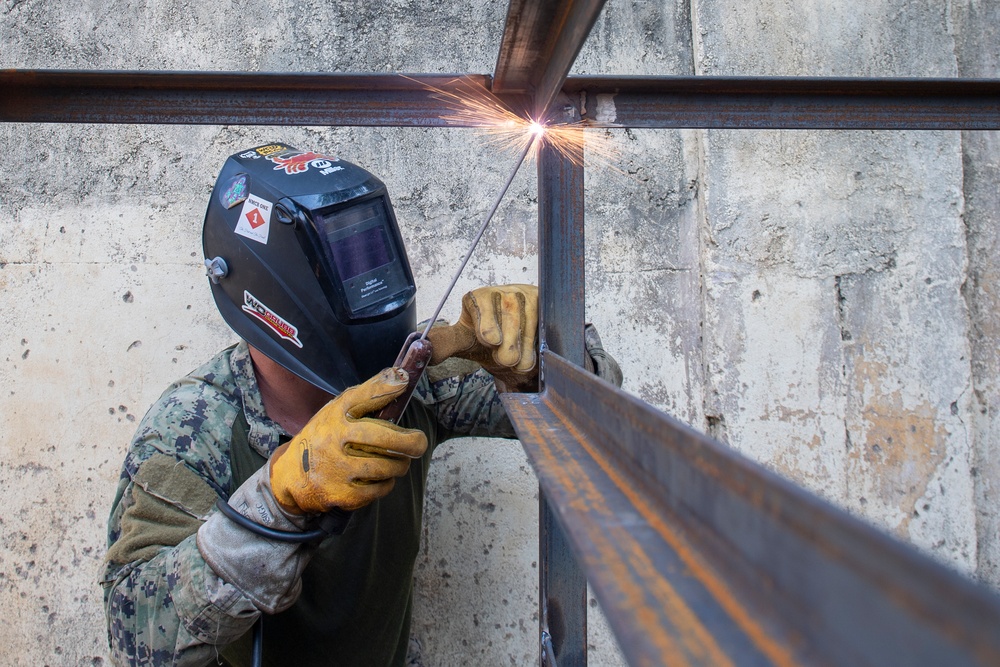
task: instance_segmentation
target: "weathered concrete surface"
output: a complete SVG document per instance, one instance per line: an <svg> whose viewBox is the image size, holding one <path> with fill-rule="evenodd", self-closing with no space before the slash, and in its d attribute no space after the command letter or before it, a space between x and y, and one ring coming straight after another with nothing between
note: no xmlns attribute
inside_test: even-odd
<svg viewBox="0 0 1000 667"><path fill-rule="evenodd" d="M971 335L972 373L972 414L968 424L975 434L975 468L978 551L978 578L994 585L1000 583L1000 490L1000 344L1000 190L1000 132L969 132L963 134L963 167L969 270L964 290L973 325ZM953 3L952 10L959 75L967 77L997 77L1000 72L1000 42L996 34L996 26L1000 24L1000 5L969 0Z"/></svg>
<svg viewBox="0 0 1000 667"><path fill-rule="evenodd" d="M484 153L476 134L467 130L64 126L0 125L7 163L0 190L0 287L5 315L0 343L0 379L6 388L0 414L8 426L0 436L0 478L5 490L5 548L0 565L0 662L7 664L103 664L106 643L97 577L104 548L104 526L125 446L144 411L169 382L200 364L233 338L213 309L200 264L200 225L214 176L227 155L249 145L275 140L334 151L377 172L389 185L417 276L421 315L427 316L510 166L503 157ZM489 72L493 66L505 13L502 4L478 3L428 7L412 3L241 3L239 11L177 2L136 3L88 1L66 8L30 2L9 2L0 7L0 67L42 68ZM421 563L415 624L427 664L519 664L535 652L536 489L517 443L501 443L504 455L468 464L451 512L437 511L452 488L446 460L434 478L426 529L445 545L437 558ZM488 282L535 281L535 185L533 168L519 174L498 220L456 292ZM488 531L490 522L511 534L506 568L478 572L474 559L455 556L469 530ZM615 643L596 617L590 639L596 655L615 655ZM497 498L476 484L482 475L521 483ZM458 454L496 447L491 440L448 444ZM524 586L525 595L496 596L510 581ZM476 618L489 619L475 636L463 634ZM473 525L452 521L465 507ZM450 622L437 617L438 609L448 609Z"/></svg>
<svg viewBox="0 0 1000 667"><path fill-rule="evenodd" d="M960 569L1000 584L998 287L998 142L996 134L910 133L615 131L608 136L619 152L612 165L588 170L587 311L624 369L629 390ZM0 180L0 379L5 393L0 405L0 482L4 490L4 550L0 557L0 663L102 665L105 642L97 576L103 551L105 519L125 445L143 412L165 386L232 340L214 311L199 262L201 219L215 173L228 153L271 140L334 151L377 172L390 188L417 276L421 315L427 315L510 166L467 130L0 125L6 167ZM506 10L502 3L333 3L256 0L236 6L86 0L69 5L11 0L0 6L0 67L116 68L323 71L491 72ZM830 2L679 0L654 4L610 1L575 66L576 73L999 76L996 4L842 0ZM414 626L426 665L530 664L536 655L537 497L531 470L515 442L460 440L441 447L430 481L425 541L418 564ZM535 178L524 168L457 292L488 282L535 280ZM596 614L591 618L592 665L620 664L615 645Z"/></svg>
<svg viewBox="0 0 1000 667"><path fill-rule="evenodd" d="M976 569L976 536L972 473L974 437L969 427L971 384L968 311L962 295L966 265L961 136L957 133L707 132L704 147L704 263L709 426L739 449L968 573ZM695 0L696 71L701 75L956 76L957 72L950 16L939 3L893 0L871 3L735 3Z"/></svg>

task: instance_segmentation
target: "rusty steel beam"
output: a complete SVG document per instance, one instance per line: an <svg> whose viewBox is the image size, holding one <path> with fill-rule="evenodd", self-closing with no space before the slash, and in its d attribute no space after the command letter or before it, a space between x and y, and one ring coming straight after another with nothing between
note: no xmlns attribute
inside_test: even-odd
<svg viewBox="0 0 1000 667"><path fill-rule="evenodd" d="M560 524L564 528L630 664L637 665L869 665L1000 665L1000 598L904 544L885 535L548 351L544 353L545 389L542 394L507 394L503 400Z"/></svg>
<svg viewBox="0 0 1000 667"><path fill-rule="evenodd" d="M566 155L543 142L537 158L540 321L541 349L551 349L579 365L583 365L585 308L584 253L584 181L582 143L576 155ZM565 667L585 667L587 663L587 580L580 565L574 557L565 533L556 519L545 490L539 489L539 621L543 666L550 663ZM542 381L544 385L545 371L542 367Z"/></svg>
<svg viewBox="0 0 1000 667"><path fill-rule="evenodd" d="M595 127L665 128L795 129L939 129L984 130L1000 129L1000 80L964 79L900 79L748 77L570 77L562 89L580 105L583 119Z"/></svg>
<svg viewBox="0 0 1000 667"><path fill-rule="evenodd" d="M497 92L531 93L539 77L535 75L535 71L546 53L549 36L548 28L555 23L559 10L558 3L550 1L538 2L530 0L510 0L503 33L493 76L493 89Z"/></svg>
<svg viewBox="0 0 1000 667"><path fill-rule="evenodd" d="M555 100L572 65L603 7L605 0L511 0L509 7L494 74L493 88L495 92L529 93L534 96L533 118L542 118Z"/></svg>
<svg viewBox="0 0 1000 667"><path fill-rule="evenodd" d="M251 73L121 72L39 70L0 70L0 122L139 123L407 126L458 126L441 118L454 111L454 105L433 94L431 88L463 94L473 87L491 90L490 77L473 75L443 75ZM598 127L776 129L1000 129L1000 80L919 79L829 79L682 77L634 78L625 77L569 77L562 87L588 124ZM494 81L492 92L515 112L527 114L532 102L526 95L498 91Z"/></svg>
<svg viewBox="0 0 1000 667"><path fill-rule="evenodd" d="M281 125L434 127L457 124L441 117L454 111L454 103L442 99L434 90L463 95L473 88L489 89L489 78L481 75L446 75L159 72L26 70L0 70L0 122ZM515 112L526 113L528 98L516 95L504 95L499 98Z"/></svg>

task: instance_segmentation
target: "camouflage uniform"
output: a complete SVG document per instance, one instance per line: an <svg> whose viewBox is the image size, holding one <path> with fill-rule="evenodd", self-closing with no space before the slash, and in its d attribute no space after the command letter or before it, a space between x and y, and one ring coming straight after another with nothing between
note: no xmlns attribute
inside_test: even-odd
<svg viewBox="0 0 1000 667"><path fill-rule="evenodd" d="M167 389L143 419L127 453L109 521L107 568L102 578L112 660L115 664L202 665L215 662L223 652L233 665L254 621L265 611L265 637L296 637L273 650L265 647L265 659L275 664L401 664L405 655L410 616L412 569L419 543L424 485L432 450L441 441L457 435L516 437L489 374L473 363L454 359L428 369L399 425L424 430L430 445L388 496L356 512L343 535L329 538L319 545L283 545L249 533L222 516L214 506L220 497L236 508L250 486L269 484L265 463L270 454L292 436L266 415L246 343L237 344ZM236 561L247 544L268 555L259 568L258 580L274 584L276 594L263 598L217 573L232 552ZM585 333L589 370L620 387L622 374L615 360L605 353L598 334L589 324ZM210 526L223 536L225 557L209 566L198 540ZM285 530L304 527L285 516L285 525L261 522Z"/></svg>
<svg viewBox="0 0 1000 667"><path fill-rule="evenodd" d="M218 511L213 506L217 498L228 499L234 489L229 447L235 422L245 417L250 448L265 459L291 436L265 414L246 343L239 343L170 387L144 417L127 453L109 522L107 567L102 579L112 658L118 664L208 664L218 657L220 648L244 635L260 613L255 605L235 587L218 576L200 554L195 536L201 524ZM418 386L407 415L416 410L431 417L438 425L423 425L430 444L422 466L413 466L415 475L426 475L426 463L435 444L454 435L515 436L488 373L465 365L457 374L447 367L451 361L429 370ZM423 480L417 480L421 497Z"/></svg>

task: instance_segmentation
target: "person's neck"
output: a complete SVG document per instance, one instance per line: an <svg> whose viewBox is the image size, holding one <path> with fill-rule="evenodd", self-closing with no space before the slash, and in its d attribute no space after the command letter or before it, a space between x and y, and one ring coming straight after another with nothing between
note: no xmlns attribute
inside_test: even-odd
<svg viewBox="0 0 1000 667"><path fill-rule="evenodd" d="M305 425L333 396L299 377L278 364L255 348L250 347L250 353L258 386L267 415L290 434L296 435Z"/></svg>

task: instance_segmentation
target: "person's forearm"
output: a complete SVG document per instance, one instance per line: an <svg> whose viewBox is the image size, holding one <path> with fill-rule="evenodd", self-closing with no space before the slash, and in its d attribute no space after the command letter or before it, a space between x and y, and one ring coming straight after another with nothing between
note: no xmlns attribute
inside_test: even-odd
<svg viewBox="0 0 1000 667"><path fill-rule="evenodd" d="M212 662L221 648L237 639L250 629L259 614L251 602L234 587L221 580L200 555L193 535L172 548L166 548L149 561L138 564L107 587L105 595L112 662L119 665L154 664L203 665Z"/></svg>
<svg viewBox="0 0 1000 667"><path fill-rule="evenodd" d="M432 411L437 422L447 430L446 437L467 436L515 437L513 428L500 400L491 375L483 369L471 373L441 379L431 382L425 376L417 386L416 394L419 400Z"/></svg>

